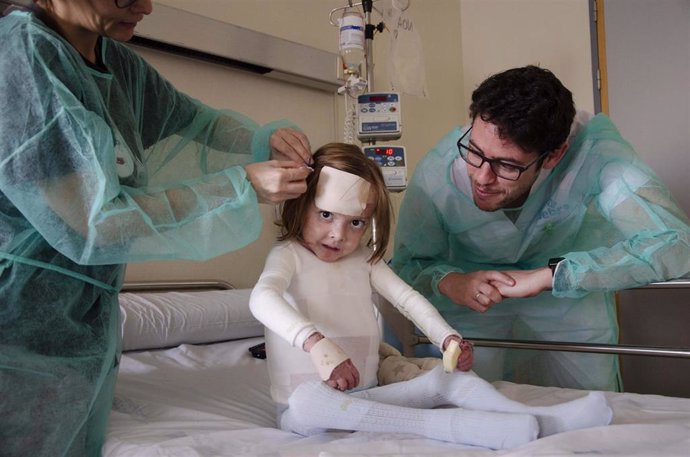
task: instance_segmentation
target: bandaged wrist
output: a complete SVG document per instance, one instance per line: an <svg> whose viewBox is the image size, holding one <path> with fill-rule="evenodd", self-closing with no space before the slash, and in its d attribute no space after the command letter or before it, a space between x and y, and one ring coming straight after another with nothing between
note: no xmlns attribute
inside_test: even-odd
<svg viewBox="0 0 690 457"><path fill-rule="evenodd" d="M312 362L316 368L321 379L325 381L329 379L332 372L337 366L349 358L347 354L337 345L331 340L327 338L323 338L314 344L309 352Z"/></svg>

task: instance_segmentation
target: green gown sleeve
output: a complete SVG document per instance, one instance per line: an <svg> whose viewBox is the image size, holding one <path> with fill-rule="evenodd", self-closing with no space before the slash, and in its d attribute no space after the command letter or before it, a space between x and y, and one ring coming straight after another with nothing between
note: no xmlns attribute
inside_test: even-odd
<svg viewBox="0 0 690 457"><path fill-rule="evenodd" d="M107 73L88 67L76 52L51 31L34 25L29 33L16 33L16 42L5 48L12 66L0 70L0 92L7 95L0 114L3 134L0 140L0 190L51 246L75 262L85 264L111 264L160 259L206 259L247 245L258 237L262 223L255 191L247 180L243 164L269 159L269 137L277 127L290 124L284 121L262 127L237 112L215 110L175 90L170 83L124 45L103 38L101 50Z"/></svg>

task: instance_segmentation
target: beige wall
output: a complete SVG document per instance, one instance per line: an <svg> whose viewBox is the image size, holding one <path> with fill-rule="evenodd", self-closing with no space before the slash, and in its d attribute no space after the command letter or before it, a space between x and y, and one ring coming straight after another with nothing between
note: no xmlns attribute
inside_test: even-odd
<svg viewBox="0 0 690 457"><path fill-rule="evenodd" d="M461 0L462 60L465 83L463 89L465 105L469 105L472 90L487 76L505 69L532 64L548 68L572 91L578 108L594 112L594 105L589 26L589 8L587 0Z"/></svg>
<svg viewBox="0 0 690 457"><path fill-rule="evenodd" d="M410 14L424 46L427 81L430 97L425 99L402 95L403 137L394 143L406 146L409 176L423 155L449 130L467 120L467 102L474 87L490 73L514 66L539 63L552 69L574 91L579 106L592 110L592 99L587 0L410 0ZM338 29L328 23L330 10L348 4L345 0L162 0L157 2L335 53L338 47ZM128 266L127 280L182 279L223 279L241 287L250 287L258 276L275 234L270 224L273 212L265 206L266 226L259 241L247 248L204 263L182 262L159 262ZM306 129L314 147L335 139L342 139L343 97L293 86L287 88L297 96L331 97L332 112L326 113L325 127L317 129L315 122L323 122L324 114L304 107L288 113L289 117ZM173 82L193 95L204 89L194 65L182 59L165 57L146 50L144 56L166 71ZM374 42L375 90L390 90L386 68L389 34L376 34ZM257 112L245 112L261 123L282 117L274 105L263 102L256 105ZM224 103L214 95L205 101L215 106ZM373 4L381 10L390 4L390 0L382 0ZM397 194L392 197L397 207L403 194ZM372 22L382 21L381 16L374 12ZM238 74L234 76L243 80L256 77ZM257 80L258 85L269 84Z"/></svg>
<svg viewBox="0 0 690 457"><path fill-rule="evenodd" d="M405 145L412 169L426 151L463 118L465 111L462 95L463 80L461 64L460 33L460 0L410 0L410 13L424 44L428 87L431 97L426 100L404 95L402 99L403 126L403 138L391 143ZM338 28L329 24L329 13L334 9L348 5L345 0L159 0L164 4L317 48L338 53ZM374 45L375 76L374 90L390 90L386 68L389 33L375 34ZM337 138L341 140L344 108L342 97L334 94L337 104ZM380 0L373 5L380 10L389 5L391 0ZM374 11L372 22L377 23L382 20L381 15Z"/></svg>

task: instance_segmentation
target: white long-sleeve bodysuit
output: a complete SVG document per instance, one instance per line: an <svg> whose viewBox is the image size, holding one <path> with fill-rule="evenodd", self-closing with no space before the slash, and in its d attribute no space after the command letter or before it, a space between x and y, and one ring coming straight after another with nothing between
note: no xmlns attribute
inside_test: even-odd
<svg viewBox="0 0 690 457"><path fill-rule="evenodd" d="M372 290L377 291L415 324L439 347L448 335L458 335L445 321L430 303L402 280L382 260L372 264L367 261L370 255L369 249L363 247L348 256L333 263L323 262L298 242L286 241L277 244L268 255L265 267L251 295L250 305L253 315L266 326L266 347L272 397L276 403L286 405L290 395L302 382L320 379L308 353L302 349L303 342L317 330L332 340L346 352L360 373L360 389L377 385L378 349L381 337L372 300Z"/></svg>

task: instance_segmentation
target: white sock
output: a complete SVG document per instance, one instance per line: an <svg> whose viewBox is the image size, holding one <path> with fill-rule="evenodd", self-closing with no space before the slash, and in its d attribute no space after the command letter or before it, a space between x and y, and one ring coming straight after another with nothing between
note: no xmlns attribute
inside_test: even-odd
<svg viewBox="0 0 690 457"><path fill-rule="evenodd" d="M281 426L294 426L293 431L329 428L333 429L389 433L393 432L412 433L439 440L498 449L508 448L524 444L535 439L538 433L538 423L534 417L526 414L500 413L467 410L459 408L439 409L422 409L387 404L364 399L337 391L320 382L308 382L301 385L294 391L289 400L289 409L283 414L285 421L281 420Z"/></svg>
<svg viewBox="0 0 690 457"><path fill-rule="evenodd" d="M529 406L506 397L498 391L490 384L472 372L465 373L457 371L449 374L439 369L435 369L430 372L428 383L436 385L437 392L446 399L446 403L459 407L477 410L528 414L536 416L540 426L540 436L546 436L561 432L597 426L608 425L612 418L612 410L608 405L603 392L592 392L581 398L567 402L550 406Z"/></svg>

